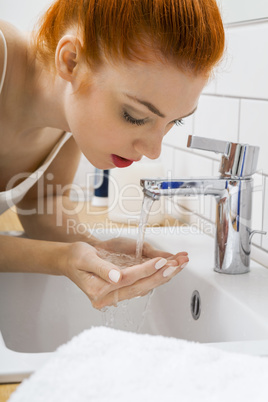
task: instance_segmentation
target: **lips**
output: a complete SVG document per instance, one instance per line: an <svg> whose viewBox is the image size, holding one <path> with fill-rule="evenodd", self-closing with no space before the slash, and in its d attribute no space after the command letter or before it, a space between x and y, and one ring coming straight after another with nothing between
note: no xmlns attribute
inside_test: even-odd
<svg viewBox="0 0 268 402"><path fill-rule="evenodd" d="M114 154L112 154L112 160L115 166L119 168L124 168L129 166L135 161L127 159L126 159Z"/></svg>

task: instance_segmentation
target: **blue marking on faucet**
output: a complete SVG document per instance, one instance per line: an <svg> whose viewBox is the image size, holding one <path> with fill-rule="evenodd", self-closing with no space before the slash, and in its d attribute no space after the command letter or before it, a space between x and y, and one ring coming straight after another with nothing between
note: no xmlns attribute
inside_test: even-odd
<svg viewBox="0 0 268 402"><path fill-rule="evenodd" d="M161 189L174 189L179 188L185 183L183 182L175 181L171 181L169 182L162 182L161 185Z"/></svg>

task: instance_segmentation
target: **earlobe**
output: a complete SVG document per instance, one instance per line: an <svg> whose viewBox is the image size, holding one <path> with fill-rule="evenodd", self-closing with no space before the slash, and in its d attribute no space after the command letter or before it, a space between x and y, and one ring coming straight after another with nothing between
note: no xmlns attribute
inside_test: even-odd
<svg viewBox="0 0 268 402"><path fill-rule="evenodd" d="M78 63L78 59L81 53L81 44L78 38L74 36L70 35L66 35L62 37L58 44L55 55L55 62L58 73L63 79L67 81L72 82L75 77L76 67Z"/></svg>

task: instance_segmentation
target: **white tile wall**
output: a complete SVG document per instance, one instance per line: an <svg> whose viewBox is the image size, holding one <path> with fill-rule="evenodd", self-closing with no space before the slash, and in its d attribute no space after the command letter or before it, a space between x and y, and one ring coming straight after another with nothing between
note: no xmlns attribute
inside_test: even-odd
<svg viewBox="0 0 268 402"><path fill-rule="evenodd" d="M174 155L175 149L171 146L169 146L164 144L163 146L162 144L161 158L161 162L163 163L165 175L168 177L168 176L173 177L175 171L174 168Z"/></svg>
<svg viewBox="0 0 268 402"><path fill-rule="evenodd" d="M228 99L223 97L209 96L202 95L200 99L197 110L194 117L194 134L198 136L230 141L234 142L238 142L239 114L239 105L240 103L238 99ZM195 152L217 160L219 160L220 156L212 152L196 151Z"/></svg>
<svg viewBox="0 0 268 402"><path fill-rule="evenodd" d="M178 177L184 177L182 178L191 177L195 177L200 176L198 177L210 176L212 175L213 161L203 156L191 153L181 150L176 150L174 156L175 157L174 166L175 171Z"/></svg>
<svg viewBox="0 0 268 402"><path fill-rule="evenodd" d="M253 145L257 145L261 146L260 148L258 168L259 171L268 175L268 107L268 101L250 100L241 100L241 116L240 132L239 136L241 142L249 143ZM268 80L268 69L267 71L267 82ZM268 97L268 91L267 93L267 99ZM268 53L268 47L267 50Z"/></svg>
<svg viewBox="0 0 268 402"><path fill-rule="evenodd" d="M238 138L239 116L239 99L228 99L224 97L208 96L202 95L200 99L197 110L195 114L195 135L207 137L222 140L226 140L234 142L237 142ZM209 154L211 155L216 156L213 154Z"/></svg>
<svg viewBox="0 0 268 402"><path fill-rule="evenodd" d="M193 134L194 128L194 118L195 117L192 116L188 117L183 120L183 124L180 126L173 126L169 132L168 132L164 138L163 143L169 145L173 146L176 148L180 148L185 149L187 145L187 143L188 135Z"/></svg>
<svg viewBox="0 0 268 402"><path fill-rule="evenodd" d="M249 98L267 99L268 89L268 81L267 77L268 67L268 22L250 24L241 26L231 27L226 30L227 34L227 54L221 69L222 70L218 75L216 93L223 95Z"/></svg>
<svg viewBox="0 0 268 402"><path fill-rule="evenodd" d="M263 230L267 232L268 233L268 183L268 178L266 178L265 187L265 202L264 215L263 226ZM268 252L268 234L266 235L267 236L261 236L263 237L262 242L262 248ZM268 258L268 253L267 255L267 260Z"/></svg>
<svg viewBox="0 0 268 402"><path fill-rule="evenodd" d="M258 172L254 176L253 204L252 213L252 229L268 231L268 90L268 20L264 21L230 26L226 29L227 33L227 44L228 52L215 77L204 90L200 100L197 112L190 119L186 120L184 126L173 128L166 136L163 157L167 167L173 166L174 171L172 176L181 177L209 175L218 176L218 164L219 157L212 153L199 151L190 151L186 146L188 134L247 143L260 146ZM212 198L196 197L196 199L177 199L177 207L172 210L175 216L187 221L187 215L192 217L196 214L197 220L202 216L208 223L215 220L215 203ZM268 268L268 236L255 235L253 238L252 257Z"/></svg>
<svg viewBox="0 0 268 402"><path fill-rule="evenodd" d="M201 177L207 177L212 175L213 167L213 161L201 156L181 150L176 150L174 155L175 159L174 164L174 168L177 178L183 178L200 176ZM190 197L177 197L177 203L187 209L199 215L202 215L209 219L211 218L211 197L203 197L197 195ZM182 219L186 217L182 215Z"/></svg>

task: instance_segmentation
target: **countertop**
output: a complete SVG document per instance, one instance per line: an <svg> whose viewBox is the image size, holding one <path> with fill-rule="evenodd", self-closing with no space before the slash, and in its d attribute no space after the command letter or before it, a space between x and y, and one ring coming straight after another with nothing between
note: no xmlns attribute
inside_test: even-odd
<svg viewBox="0 0 268 402"><path fill-rule="evenodd" d="M122 228L127 226L126 224L122 223L113 222L109 220L106 207L93 207L87 203L83 203L83 206L81 203L81 212L79 213L79 217L81 221L87 224L89 228L101 223L105 227ZM16 209L13 207L0 216L0 231L10 231L8 230L22 231L23 229L19 220L16 213ZM0 384L0 402L6 402L10 396L20 384ZM165 224L171 225L179 225L178 221L168 216L167 216L165 220Z"/></svg>

